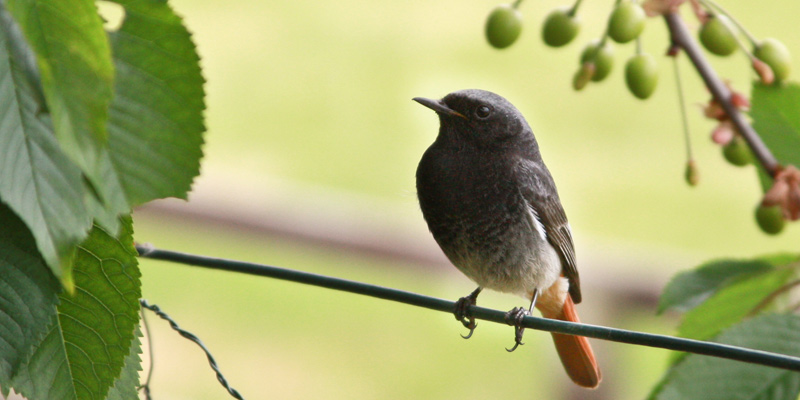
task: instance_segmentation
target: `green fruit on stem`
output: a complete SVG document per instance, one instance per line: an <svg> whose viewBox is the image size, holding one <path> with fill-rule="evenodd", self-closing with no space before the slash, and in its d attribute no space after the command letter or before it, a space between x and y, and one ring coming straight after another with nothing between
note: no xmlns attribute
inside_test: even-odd
<svg viewBox="0 0 800 400"><path fill-rule="evenodd" d="M580 22L576 15L570 15L570 7L556 8L548 14L543 25L542 34L543 41L548 45L552 47L559 47L567 44L573 40L578 34L580 27Z"/></svg>
<svg viewBox="0 0 800 400"><path fill-rule="evenodd" d="M745 140L740 136L736 135L730 142L723 147L723 154L726 160L731 164L735 166L745 166L749 164L753 161L753 156Z"/></svg>
<svg viewBox="0 0 800 400"><path fill-rule="evenodd" d="M645 26L646 18L646 14L640 5L629 2L625 2L618 5L613 11L608 21L608 35L615 41L619 43L626 43L638 37L641 33Z"/></svg>
<svg viewBox="0 0 800 400"><path fill-rule="evenodd" d="M733 32L731 23L727 17L723 15L711 15L702 26L699 33L699 39L703 46L710 52L716 55L723 56L727 56L733 53L739 47L735 36Z"/></svg>
<svg viewBox="0 0 800 400"><path fill-rule="evenodd" d="M509 4L504 4L496 7L490 14L486 22L485 29L486 38L493 47L500 49L506 48L515 42L521 33L522 25L521 13Z"/></svg>
<svg viewBox="0 0 800 400"><path fill-rule="evenodd" d="M581 64L590 63L594 64L595 68L591 78L591 80L597 82L601 81L607 77L611 70L613 65L613 49L610 43L606 43L601 47L601 40L594 40L588 44L584 49L581 56Z"/></svg>
<svg viewBox="0 0 800 400"><path fill-rule="evenodd" d="M786 221L785 221L782 210L780 206L768 206L760 205L756 208L755 215L758 226L764 232L771 235L775 235L781 232L785 226Z"/></svg>
<svg viewBox="0 0 800 400"><path fill-rule="evenodd" d="M695 164L693 160L687 162L684 175L686 181L688 185L693 186L697 186L700 178L698 169Z"/></svg>
<svg viewBox="0 0 800 400"><path fill-rule="evenodd" d="M789 51L783 43L776 39L768 38L759 43L754 50L753 54L765 63L769 65L773 72L776 84L788 78L791 68L791 56Z"/></svg>
<svg viewBox="0 0 800 400"><path fill-rule="evenodd" d="M630 58L626 64L625 71L625 77L627 86L633 95L640 99L646 99L652 95L658 83L658 65L654 57L649 54L638 54Z"/></svg>

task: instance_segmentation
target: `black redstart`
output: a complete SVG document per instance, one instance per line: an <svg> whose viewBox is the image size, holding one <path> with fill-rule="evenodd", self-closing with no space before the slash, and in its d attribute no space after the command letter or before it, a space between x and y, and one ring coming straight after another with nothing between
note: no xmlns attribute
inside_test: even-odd
<svg viewBox="0 0 800 400"><path fill-rule="evenodd" d="M440 119L440 129L436 139L423 155L416 173L418 197L423 215L434 238L450 261L462 272L480 286L475 291L458 301L455 315L472 333L476 324L467 311L483 288L520 295L532 301L529 309L516 308L508 313L509 323L516 324L516 349L523 335L518 321L534 306L540 310L543 317L575 322L579 321L574 305L581 302L579 278L575 263L574 248L570 228L553 180L541 157L536 139L522 114L505 98L487 91L471 89L451 93L440 100L418 98L414 100L435 111ZM568 375L579 386L596 388L601 380L601 374L588 341L585 337L552 333L555 346Z"/></svg>

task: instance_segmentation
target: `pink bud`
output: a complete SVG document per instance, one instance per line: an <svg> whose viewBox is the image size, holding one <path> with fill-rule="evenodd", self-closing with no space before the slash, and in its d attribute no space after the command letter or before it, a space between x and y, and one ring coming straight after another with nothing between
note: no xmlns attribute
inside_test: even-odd
<svg viewBox="0 0 800 400"><path fill-rule="evenodd" d="M753 69L757 72L761 80L764 84L769 85L773 83L774 79L774 74L770 66L765 63L757 58L752 58L752 65Z"/></svg>

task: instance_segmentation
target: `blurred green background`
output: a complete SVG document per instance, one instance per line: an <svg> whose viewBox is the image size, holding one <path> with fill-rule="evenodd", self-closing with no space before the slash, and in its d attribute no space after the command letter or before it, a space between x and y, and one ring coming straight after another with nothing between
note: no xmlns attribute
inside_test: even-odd
<svg viewBox="0 0 800 400"><path fill-rule="evenodd" d="M585 300L578 308L584 322L661 333L673 333L676 317L655 315L654 298L673 273L716 257L740 257L798 249L800 227L791 225L780 237L765 237L754 225L753 210L761 195L753 169L728 166L708 137L714 124L701 116L700 107L710 97L683 55L679 57L701 183L693 189L684 184L684 145L671 60L661 56L669 45L664 21L651 18L643 35L643 48L659 58L662 76L654 97L645 102L634 99L624 86L622 69L635 46L616 45L616 64L610 78L577 94L570 85L582 45L601 33L613 1L585 1L579 13L584 23L576 42L563 49L545 48L538 32L545 14L565 1L527 0L520 6L526 23L519 41L503 52L488 47L483 36L483 20L498 2L482 0L292 2L177 0L171 2L193 32L207 77L208 130L203 171L188 202L162 201L135 212L136 239L166 249L265 263L383 285L454 300L475 288L470 281L441 262L414 262L413 251L437 252L416 205L414 182L415 165L436 134L439 121L433 113L410 100L414 96L439 97L461 88L485 88L507 97L526 115L557 184L574 232ZM527 331L526 345L510 355L504 350L514 339L511 327L482 322L470 341L458 337L465 330L451 316L376 299L268 279L143 260L144 297L163 308L210 347L227 378L247 399L448 399L525 398L642 399L664 370L667 351L593 341L605 377L599 391L575 389L564 375L547 333ZM152 390L158 399L228 399L197 348L150 315L156 359ZM721 1L757 37L779 37L797 57L800 53L800 38L793 18L800 14L800 3L793 0L767 2ZM338 244L323 244L257 226L275 220L295 229L354 236L381 233L370 239L409 249L408 259L359 252ZM753 73L743 54L724 59L712 58L713 65L737 90L748 92ZM480 305L506 310L525 301L504 294L483 293ZM225 218L227 214L251 220L247 227Z"/></svg>

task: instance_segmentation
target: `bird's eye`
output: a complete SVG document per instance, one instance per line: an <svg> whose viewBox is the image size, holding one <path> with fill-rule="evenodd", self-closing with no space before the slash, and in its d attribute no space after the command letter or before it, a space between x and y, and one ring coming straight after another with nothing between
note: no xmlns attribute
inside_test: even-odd
<svg viewBox="0 0 800 400"><path fill-rule="evenodd" d="M484 105L478 107L475 111L475 116L480 119L485 119L489 117L491 115L492 111L491 107Z"/></svg>

